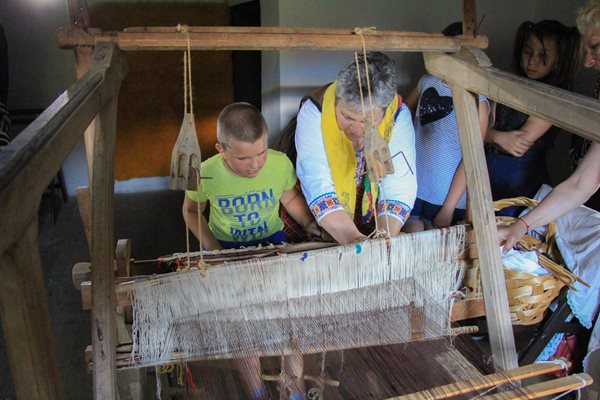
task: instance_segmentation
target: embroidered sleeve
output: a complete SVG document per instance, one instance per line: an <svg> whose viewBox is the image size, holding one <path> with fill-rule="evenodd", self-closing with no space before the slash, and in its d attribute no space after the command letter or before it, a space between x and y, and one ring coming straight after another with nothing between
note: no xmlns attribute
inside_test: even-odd
<svg viewBox="0 0 600 400"><path fill-rule="evenodd" d="M391 200L379 200L377 204L377 216L387 215L391 216L401 221L402 224L404 224L410 213L412 208L406 204L399 201Z"/></svg>
<svg viewBox="0 0 600 400"><path fill-rule="evenodd" d="M326 154L321 132L321 114L315 105L310 101L306 101L298 113L295 141L297 151L296 172L301 184L302 190L310 209L318 222L330 212L343 209L337 197Z"/></svg>
<svg viewBox="0 0 600 400"><path fill-rule="evenodd" d="M389 215L400 220L403 224L413 207L417 188L415 158L415 135L410 112L404 103L395 124L393 134L389 146L395 171L394 173L385 177L381 183L380 192L377 207L377 215Z"/></svg>
<svg viewBox="0 0 600 400"><path fill-rule="evenodd" d="M331 212L337 210L344 209L339 202L336 192L329 192L321 195L309 203L309 207L315 218L318 222L325 216Z"/></svg>

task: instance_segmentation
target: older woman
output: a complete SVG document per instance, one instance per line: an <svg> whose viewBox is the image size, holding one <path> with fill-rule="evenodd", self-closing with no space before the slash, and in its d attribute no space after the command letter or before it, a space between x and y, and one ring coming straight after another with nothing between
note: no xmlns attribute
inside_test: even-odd
<svg viewBox="0 0 600 400"><path fill-rule="evenodd" d="M298 115L295 141L298 155L296 165L298 177L308 204L318 223L339 243L346 244L361 240L365 237L359 228L375 215L380 229L388 230L391 235L398 234L412 208L416 194L414 132L410 112L396 93L397 85L397 72L394 62L382 53L367 53L367 63L361 55L358 59L362 89L358 81L356 61L349 62L338 74L337 80L331 84L318 96L314 96L303 104ZM370 104L372 104L374 123L380 135L387 141L393 160L395 172L385 177L379 185L370 185L365 173L364 137L366 116L371 116ZM368 67L372 103L368 98L365 63Z"/></svg>
<svg viewBox="0 0 600 400"><path fill-rule="evenodd" d="M504 251L510 250L517 241L529 230L545 225L587 201L600 187L600 142L582 141L580 147L580 160L577 167L572 175L559 185L530 212L509 226L499 228L498 235ZM586 54L584 66L600 71L600 0L593 0L578 11L577 25L580 31L584 36L584 43ZM600 79L596 84L596 97L598 97L598 88L600 84Z"/></svg>

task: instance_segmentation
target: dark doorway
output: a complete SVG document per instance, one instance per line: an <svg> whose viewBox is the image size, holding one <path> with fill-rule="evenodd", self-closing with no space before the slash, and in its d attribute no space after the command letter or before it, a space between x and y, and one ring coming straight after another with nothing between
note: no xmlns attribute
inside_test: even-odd
<svg viewBox="0 0 600 400"><path fill-rule="evenodd" d="M261 51L232 51L233 75L234 101L238 102L242 101L250 103L261 109ZM230 19L231 26L261 26L260 7L260 0L253 0L230 7Z"/></svg>

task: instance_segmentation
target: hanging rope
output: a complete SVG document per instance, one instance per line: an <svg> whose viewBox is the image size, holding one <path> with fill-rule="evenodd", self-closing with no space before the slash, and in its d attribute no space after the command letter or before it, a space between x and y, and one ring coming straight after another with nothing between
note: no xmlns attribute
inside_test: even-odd
<svg viewBox="0 0 600 400"><path fill-rule="evenodd" d="M160 375L165 374L171 374L175 368L175 364L173 363L168 363L170 364L159 365L155 367L156 387L156 389L155 394L157 399L163 398L161 396L162 388Z"/></svg>
<svg viewBox="0 0 600 400"><path fill-rule="evenodd" d="M363 55L367 89L369 104L371 123L375 129L375 124L374 115L372 95L370 82L369 67L367 58L366 45L363 34L374 35L376 31L376 27L368 27L366 28L355 28L354 33L360 36L362 44ZM373 237L378 237L383 236L387 238L391 237L389 225L389 215L384 214L384 218L386 227L385 231L380 231L377 214L377 199L373 199L375 204L372 204L374 216L375 229ZM355 52L355 61L362 108L363 114L363 118L366 117L365 102L362 87L362 82L357 52ZM382 184L379 197L383 198L383 209L387 209L387 204L385 192ZM375 182L370 182L371 185L379 186L379 181Z"/></svg>
<svg viewBox="0 0 600 400"><path fill-rule="evenodd" d="M177 32L185 33L187 41L187 49L184 53L184 114L188 113L193 114L193 101L192 90L191 67L191 47L188 26L178 24L176 28ZM188 96L189 98L189 110L188 107Z"/></svg>
<svg viewBox="0 0 600 400"><path fill-rule="evenodd" d="M326 352L323 352L321 359L321 369L319 378L316 381L317 386L312 388L308 392L308 396L307 396L309 400L324 400L325 381L326 377L325 372L325 368Z"/></svg>
<svg viewBox="0 0 600 400"><path fill-rule="evenodd" d="M286 373L285 368L285 356L282 355L280 365L281 371L279 375L279 384L280 400L287 400L288 396L292 391L292 381L288 374Z"/></svg>
<svg viewBox="0 0 600 400"><path fill-rule="evenodd" d="M186 34L187 44L187 48L184 52L183 62L184 86L184 115L190 114L190 118L194 118L193 98L192 79L191 50L191 45L190 41L189 30L187 26L177 25L176 31ZM200 203L196 202L197 206L198 230L198 235L200 255L200 260L198 264L201 276L205 277L206 271L206 264L203 257L203 250L201 226L201 215ZM185 225L186 235L186 258L187 260L185 270L191 269L190 252L189 227L186 217ZM196 176L196 190L198 190L200 183L200 172L198 168L192 167Z"/></svg>
<svg viewBox="0 0 600 400"><path fill-rule="evenodd" d="M376 31L376 27L367 27L365 28L355 28L354 33L359 35L361 39L364 59L365 63L365 69L367 84L369 103L370 106L371 120L374 124L373 106L371 92L369 72L368 68L368 64L366 54L366 46L364 38L364 34L374 35ZM361 101L362 99L362 87L361 89ZM359 79L359 86L360 84L360 77ZM364 101L363 103L363 109L364 107Z"/></svg>
<svg viewBox="0 0 600 400"><path fill-rule="evenodd" d="M354 52L355 57L355 61L357 72L357 76L358 80L361 103L361 105L363 114L363 118L366 118L366 111L364 101L364 97L362 87L362 82L358 57L357 52Z"/></svg>
<svg viewBox="0 0 600 400"><path fill-rule="evenodd" d="M199 202L196 202L197 206L198 224L198 235L199 245L200 259L198 265L201 277L205 277L206 275L207 264L204 261L203 255L204 251L203 247L202 238L201 224L202 216L201 210ZM200 171L194 167L194 169L196 176L196 187L199 188L200 182ZM188 250L188 269L189 267L189 247ZM189 236L189 231L185 230L188 232Z"/></svg>

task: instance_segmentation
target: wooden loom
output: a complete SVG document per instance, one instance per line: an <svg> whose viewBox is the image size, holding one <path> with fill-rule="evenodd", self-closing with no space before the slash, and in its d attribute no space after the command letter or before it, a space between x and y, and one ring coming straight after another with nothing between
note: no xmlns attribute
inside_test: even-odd
<svg viewBox="0 0 600 400"><path fill-rule="evenodd" d="M351 349L375 345L377 347L346 351L341 356L335 352L347 347L341 341L335 346L326 346L328 375L315 376L315 360L325 348L317 347L302 350L310 367L304 376L307 381L319 382L323 378L339 389L330 388L326 398L384 398L436 385L442 385L428 391L397 397L402 399L419 398L441 398L440 392L449 397L480 390L492 389L497 385L561 370L565 364L551 362L518 368L509 372L475 378L476 370L471 364L470 351L462 345L458 347L464 350L448 350L446 341L428 342L426 346L418 346L418 341L435 339L429 335L422 307L412 308L408 332L410 343L390 332L394 339L390 342L385 333L369 344L369 338L355 335ZM209 265L209 273L225 261L233 265L244 262L246 268L251 267L246 261L275 257L286 270L290 268L291 257L318 258L320 249L332 248L332 243L303 243L298 245L270 246L265 248L206 253L203 260ZM132 308L132 289L137 286L159 287L170 282L174 274L156 275L156 264L150 264L148 260L132 263L129 242L121 240L117 246L116 267L122 275L128 269L133 277L117 278L117 308ZM121 374L127 374L127 381L139 386L143 378L135 371L128 369L144 363L137 352L132 353L131 334L125 328L122 314L118 313L119 329L119 344L117 348L117 366ZM196 363L194 375L201 377L208 398L221 398L217 392L212 392L209 387L220 384L228 387L227 392L233 399L236 391L227 384L230 374L226 362ZM408 366L415 367L408 361L425 355L422 350L426 347L428 352L433 349L436 356L429 360L432 370L441 375L415 385L409 377L402 378L401 371ZM532 392L549 394L580 387L583 377L573 376L559 381L515 390L510 399ZM198 360L216 360L236 357L216 353L192 355L182 350L170 353L169 364ZM477 315L477 307L469 306L469 302L479 305L479 298L455 302L452 319L456 321ZM472 267L472 254L468 254L469 243L463 243L460 265L468 270L464 285L472 285L476 277L476 269ZM162 273L187 264L187 254L182 253L160 258ZM388 384L385 374L377 373L384 365L360 362L362 359L382 356L391 360L384 363L391 369L400 369ZM82 281L80 286L84 309L91 309L91 281ZM357 371L369 381L366 388L354 385L349 381ZM452 329L452 335L477 332L466 326ZM389 326L402 326L392 321L398 310L390 309L386 317ZM86 361L91 372L93 365L92 347L86 348ZM267 370L277 370L276 360L268 359L262 363ZM163 375L163 387L167 387L165 395L180 393L181 389L169 388ZM344 323L343 316L335 318L334 325L341 324L351 330L353 324ZM194 269L200 260L199 253L192 253L191 264ZM272 332L273 327L269 328L266 321L261 321L258 329ZM158 321L161 325L170 326L166 315ZM415 241L424 233L403 236ZM278 380L278 375L263 375L266 380ZM262 351L260 356L276 356L279 352L271 353ZM163 302L155 297L158 293L152 291L152 302ZM211 326L207 326L202 335L211 335ZM362 317L357 313L355 324L362 324ZM339 365L347 365L345 372L337 371ZM87 274L84 268L78 278L85 278ZM89 263L80 263L80 267L89 267ZM206 275L206 280L214 279L214 275ZM405 343L402 345L388 345L392 343ZM197 294L203 290L193 290ZM269 341L274 340L271 333ZM197 277L199 273L191 271ZM490 367L480 366L486 370ZM301 269L306 270L305 264Z"/></svg>
<svg viewBox="0 0 600 400"><path fill-rule="evenodd" d="M87 25L84 0L72 0L68 3L72 23L76 28L61 33L59 40L63 46L76 46L78 81L63 94L14 141L0 153L0 224L4 233L0 238L0 268L3 278L0 293L1 316L17 397L31 399L62 399L64 395L58 368L42 274L37 242L37 213L42 193L85 131L90 179L90 189L79 193L83 207L88 207L90 218L86 225L92 257L94 290L92 294L94 379L94 397L103 399L116 398L116 343L114 255L113 168L116 119L116 102L121 82L126 72L126 63L123 51L148 50L183 50L187 45L186 38L163 28L114 33L90 33L83 30ZM481 94L519 110L549 121L555 125L589 139L599 141L600 112L597 101L524 79L490 68L483 53L466 45L485 47L486 38L448 38L435 34L408 32L380 32L375 36L364 38L370 50L423 52L427 71L445 80L452 88L470 194L477 251L481 272L492 352L498 366L506 371L517 365L500 260L497 251L497 236L475 102L470 92ZM189 29L192 50L359 50L361 42L347 30L197 27ZM474 33L474 2L465 1L465 20L466 32Z"/></svg>

